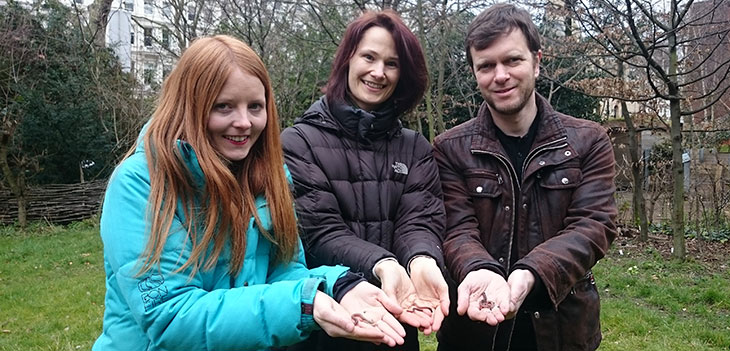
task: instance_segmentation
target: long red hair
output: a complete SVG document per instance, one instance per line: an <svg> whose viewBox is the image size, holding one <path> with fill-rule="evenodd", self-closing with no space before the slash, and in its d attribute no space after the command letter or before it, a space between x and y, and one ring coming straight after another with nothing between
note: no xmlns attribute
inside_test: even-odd
<svg viewBox="0 0 730 351"><path fill-rule="evenodd" d="M145 272L158 265L167 237L173 222L178 201L182 203L185 216L184 225L192 245L191 256L178 270L192 268L192 274L201 269L207 270L214 267L227 241L230 241L232 250L229 271L234 276L241 271L246 249L246 232L252 216L263 235L272 242L276 260L282 262L290 261L298 248L298 234L292 198L284 170L278 116L269 74L259 56L248 46L239 40L229 36L218 35L195 40L185 52L164 83L158 104L143 138L150 171L151 186L148 207L150 237L143 255L141 272ZM210 111L229 75L237 69L259 78L265 88L267 124L246 158L234 165L219 155L212 145L207 128ZM178 146L178 141L187 142L195 152L204 177L204 189L197 189ZM256 213L255 199L256 195L265 195L271 216L272 227L270 231L263 229Z"/></svg>

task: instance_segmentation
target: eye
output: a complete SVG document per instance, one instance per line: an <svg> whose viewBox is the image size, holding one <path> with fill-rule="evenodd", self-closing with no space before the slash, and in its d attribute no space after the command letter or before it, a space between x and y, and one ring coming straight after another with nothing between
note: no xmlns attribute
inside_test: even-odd
<svg viewBox="0 0 730 351"><path fill-rule="evenodd" d="M388 67L394 68L398 68L398 62L396 61L387 61L386 64Z"/></svg>
<svg viewBox="0 0 730 351"><path fill-rule="evenodd" d="M374 60L374 57L370 54L363 54L362 56L365 60L369 62Z"/></svg>
<svg viewBox="0 0 730 351"><path fill-rule="evenodd" d="M219 112L226 112L231 110L231 105L227 103L215 103L213 106L213 110Z"/></svg>
<svg viewBox="0 0 730 351"><path fill-rule="evenodd" d="M255 102L248 105L248 108L251 110L256 111L260 111L264 109L265 108L264 104L259 102Z"/></svg>
<svg viewBox="0 0 730 351"><path fill-rule="evenodd" d="M485 72L491 70L494 66L494 64L492 63L483 63L478 67L479 71L481 71Z"/></svg>

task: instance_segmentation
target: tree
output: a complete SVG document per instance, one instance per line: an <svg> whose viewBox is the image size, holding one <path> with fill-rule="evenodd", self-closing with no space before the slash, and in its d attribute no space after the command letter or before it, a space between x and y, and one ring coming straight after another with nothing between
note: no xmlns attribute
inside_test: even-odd
<svg viewBox="0 0 730 351"><path fill-rule="evenodd" d="M709 32L698 33L692 28L703 25L702 18L713 17L722 2L718 0L706 1L713 4L694 17L688 16L694 1L600 0L593 1L575 0L569 9L580 26L582 33L590 39L584 51L590 53L587 58L596 69L608 73L611 78L600 81L583 82L583 87L590 85L602 89L599 95L595 90L593 94L630 103L646 103L656 100L664 101L668 107L672 144L673 196L672 227L674 251L673 255L678 258L685 258L684 225L684 192L682 155L684 151L682 141L682 117L691 115L708 108L722 97L730 87L727 81L711 89L701 96L691 96L686 93L695 84L708 77L707 73L696 75L698 65L688 60L688 51L696 41L707 35L715 35L727 39L730 28L726 23L716 23ZM707 58L713 57L721 62L718 66L721 76L727 77L730 72L730 57L721 60L719 51L709 50ZM619 67L626 67L624 75L619 74ZM687 104L689 99L698 104Z"/></svg>
<svg viewBox="0 0 730 351"><path fill-rule="evenodd" d="M130 75L122 73L118 62L109 50L94 46L79 28L73 11L56 1L45 1L27 9L13 1L0 8L0 31L4 34L0 40L0 87L5 104L2 113L2 132L0 140L0 164L5 182L17 198L19 210L18 224L22 226L26 225L27 185L76 182L86 174L88 178L107 177L121 156L136 139L129 136L129 130L138 130L141 123L141 104L133 90L136 84Z"/></svg>
<svg viewBox="0 0 730 351"><path fill-rule="evenodd" d="M13 150L22 150L22 146L16 138L19 126L25 117L28 100L27 92L33 89L37 81L29 78L35 69L45 58L43 47L45 43L34 39L43 30L33 19L28 12L22 9L20 5L13 1L9 1L6 6L0 7L0 55L0 86L4 106L1 111L2 121L0 132L0 167L5 182L17 199L18 211L18 223L21 227L25 227L27 223L27 198L26 173L31 171L35 159L21 153L14 153Z"/></svg>

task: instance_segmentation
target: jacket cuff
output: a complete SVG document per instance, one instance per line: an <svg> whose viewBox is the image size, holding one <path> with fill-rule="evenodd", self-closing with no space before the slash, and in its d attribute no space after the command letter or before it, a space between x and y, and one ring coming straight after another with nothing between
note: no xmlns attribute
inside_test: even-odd
<svg viewBox="0 0 730 351"><path fill-rule="evenodd" d="M481 269L485 269L493 272L507 279L506 271L502 266L496 263L491 263L486 261L480 260L476 260L465 265L464 269L459 272L453 272L459 275L454 275L454 278L458 279L457 283L461 283L465 278L468 273Z"/></svg>
<svg viewBox="0 0 730 351"><path fill-rule="evenodd" d="M323 278L307 278L302 288L301 309L301 318L300 322L302 331L309 332L321 329L314 319L313 314L314 307L313 305L315 296L317 291L324 289L325 281Z"/></svg>
<svg viewBox="0 0 730 351"><path fill-rule="evenodd" d="M361 282L366 281L361 273L353 273L348 271L344 276L337 280L334 286L333 291L333 297L338 304L346 294L353 288Z"/></svg>

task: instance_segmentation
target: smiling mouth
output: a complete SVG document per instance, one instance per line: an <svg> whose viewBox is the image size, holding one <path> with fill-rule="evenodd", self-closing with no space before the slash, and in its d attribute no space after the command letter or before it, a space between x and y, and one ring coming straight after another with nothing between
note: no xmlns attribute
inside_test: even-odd
<svg viewBox="0 0 730 351"><path fill-rule="evenodd" d="M503 94L511 91L514 88L508 88L506 89L496 90L495 93L499 94Z"/></svg>
<svg viewBox="0 0 730 351"><path fill-rule="evenodd" d="M237 145L242 145L246 143L249 138L248 136L224 136L225 139Z"/></svg>
<svg viewBox="0 0 730 351"><path fill-rule="evenodd" d="M382 84L379 84L363 80L362 79L363 84L369 87L377 89L381 89L385 88L386 85Z"/></svg>

